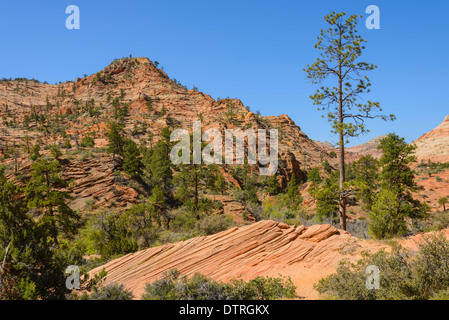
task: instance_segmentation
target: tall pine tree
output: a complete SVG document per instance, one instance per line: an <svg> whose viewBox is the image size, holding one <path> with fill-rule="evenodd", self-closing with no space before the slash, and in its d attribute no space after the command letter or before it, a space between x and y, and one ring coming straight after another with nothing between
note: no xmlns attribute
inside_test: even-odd
<svg viewBox="0 0 449 320"><path fill-rule="evenodd" d="M115 122L110 122L107 124L108 130L107 135L106 135L108 142L108 152L113 154L113 158L115 161L115 156L118 155L124 156L124 150L125 142L123 130L123 126Z"/></svg>
<svg viewBox="0 0 449 320"><path fill-rule="evenodd" d="M355 15L345 18L346 14L333 12L324 18L330 27L326 31L322 29L317 41L315 48L321 51L320 57L311 65L304 69L312 83L323 84L311 98L315 106L319 106L319 110L327 111L327 116L332 125L332 132L339 136L339 168L340 172L339 185L340 192L339 203L340 227L346 231L346 210L348 203L348 194L345 183L345 145L348 141L348 138L357 136L368 131L365 125L365 119L381 118L386 121L389 117L392 121L395 116L376 115L376 111L382 111L378 102L368 101L364 103L360 102L362 94L369 93L371 84L368 78L364 73L375 69L377 66L359 60L365 47L363 43L367 41L359 35L356 29L359 17Z"/></svg>
<svg viewBox="0 0 449 320"><path fill-rule="evenodd" d="M141 159L141 155L137 145L135 142L130 140L127 145L124 153L123 170L131 176L131 177L139 179L143 174L142 170L144 166Z"/></svg>

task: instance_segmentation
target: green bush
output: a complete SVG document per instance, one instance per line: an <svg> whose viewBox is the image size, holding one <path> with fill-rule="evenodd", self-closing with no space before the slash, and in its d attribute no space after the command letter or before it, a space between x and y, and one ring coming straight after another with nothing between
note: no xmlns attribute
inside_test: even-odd
<svg viewBox="0 0 449 320"><path fill-rule="evenodd" d="M122 218L120 214L109 212L100 211L92 215L85 226L81 231L84 240L89 251L101 254L105 258L113 257L117 255L125 254L137 251L138 247L136 240L133 236L126 219Z"/></svg>
<svg viewBox="0 0 449 320"><path fill-rule="evenodd" d="M90 147L90 148L94 147L95 143L93 138L89 135L85 135L82 139L80 144L82 148L83 147Z"/></svg>
<svg viewBox="0 0 449 320"><path fill-rule="evenodd" d="M224 231L230 228L234 225L232 218L228 216L224 215L210 215L212 216L207 216L198 221L195 226L196 231L200 235L211 235L219 232Z"/></svg>
<svg viewBox="0 0 449 320"><path fill-rule="evenodd" d="M449 227L449 214L446 212L436 212L430 216L428 223L428 230L433 231L439 231L445 229Z"/></svg>
<svg viewBox="0 0 449 320"><path fill-rule="evenodd" d="M84 294L77 299L82 300L132 300L134 295L123 286L125 285L115 283L111 283L110 285L104 286L99 289L96 289L93 293L89 294Z"/></svg>
<svg viewBox="0 0 449 320"><path fill-rule="evenodd" d="M401 205L398 200L398 197L396 193L388 189L382 189L374 198L374 203L372 207L372 210L369 215L370 221L369 228L369 232L372 237L379 239L389 238L406 233L407 232L405 216L399 209Z"/></svg>
<svg viewBox="0 0 449 320"><path fill-rule="evenodd" d="M66 149L70 149L71 148L71 144L70 139L66 139L63 145L62 144L62 148Z"/></svg>
<svg viewBox="0 0 449 320"><path fill-rule="evenodd" d="M231 280L229 291L230 291L230 296L232 300L268 300L284 298L293 298L297 295L295 293L296 287L293 283L290 278L277 277L279 278L263 277L260 276L246 282L240 279L241 280Z"/></svg>
<svg viewBox="0 0 449 320"><path fill-rule="evenodd" d="M267 219L274 220L280 222L284 222L296 220L306 217L307 213L305 209L302 205L303 199L299 191L298 187L296 183L296 179L293 175L288 184L288 189L287 187L286 193L279 194L271 198L266 199L263 205L263 209L262 218Z"/></svg>
<svg viewBox="0 0 449 320"><path fill-rule="evenodd" d="M146 285L145 292L142 296L142 300L226 300L226 291L224 286L198 273L194 275L189 279L177 270L171 270L165 273L164 272L162 279L157 280L151 284Z"/></svg>
<svg viewBox="0 0 449 320"><path fill-rule="evenodd" d="M171 230L181 232L186 231L190 231L194 229L197 222L195 215L192 211L185 207L183 207L176 213L174 219L171 224Z"/></svg>
<svg viewBox="0 0 449 320"><path fill-rule="evenodd" d="M425 300L433 298L442 298L448 295L449 283L449 242L443 234L436 234L425 237L420 244L418 252L409 251L398 245L394 245L390 254L382 250L374 254L365 253L363 258L355 263L350 263L346 260L342 261L335 274L320 280L315 288L319 293L346 300ZM380 285L379 290L370 290L366 288L367 276L365 272L368 265L373 265L379 267Z"/></svg>
<svg viewBox="0 0 449 320"><path fill-rule="evenodd" d="M439 292L430 298L429 300L449 300L449 289L446 289Z"/></svg>
<svg viewBox="0 0 449 320"><path fill-rule="evenodd" d="M307 181L310 181L316 183L321 183L322 179L321 174L320 176L319 168L313 168L308 172L307 177Z"/></svg>
<svg viewBox="0 0 449 320"><path fill-rule="evenodd" d="M163 274L162 278L146 285L145 292L142 296L142 300L243 300L259 300L278 299L286 297L291 298L295 297L295 292L296 288L290 278L278 277L280 278L262 277L258 277L247 282L235 279L228 283L218 282L196 272L191 278L181 274L178 270L174 269Z"/></svg>
<svg viewBox="0 0 449 320"><path fill-rule="evenodd" d="M57 161L62 155L62 153L57 145L52 145L50 149L51 154Z"/></svg>

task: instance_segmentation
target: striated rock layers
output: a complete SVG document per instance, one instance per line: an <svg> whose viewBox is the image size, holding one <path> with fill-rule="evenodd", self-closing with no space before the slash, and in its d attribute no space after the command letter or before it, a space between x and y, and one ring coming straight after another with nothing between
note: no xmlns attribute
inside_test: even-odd
<svg viewBox="0 0 449 320"><path fill-rule="evenodd" d="M305 297L314 297L313 285L320 278L334 272L342 256L341 251L344 246L352 236L348 233L329 225L315 225L311 227L291 226L269 220L264 220L253 224L227 230L211 236L193 238L189 240L147 249L121 257L91 271L91 275L98 273L104 267L107 272L106 284L114 282L122 283L134 293L135 297L139 299L144 290L145 285L161 277L163 272L176 268L184 274L191 275L198 272L217 280L224 281L239 277L246 280L262 275L279 276L277 275L291 276L298 288L299 295Z"/></svg>
<svg viewBox="0 0 449 320"><path fill-rule="evenodd" d="M414 142L417 146L416 155L418 157L418 161L425 160L423 161L430 160L434 162L449 162L449 114L440 125L433 130L425 134L419 138Z"/></svg>
<svg viewBox="0 0 449 320"><path fill-rule="evenodd" d="M362 157L365 156L370 155L377 159L381 158L382 152L382 151L377 149L378 145L379 145L381 140L387 137L387 135L381 135L365 143L351 147L347 148L346 151L347 159L349 162L356 161Z"/></svg>
<svg viewBox="0 0 449 320"><path fill-rule="evenodd" d="M259 276L267 276L276 277L280 275L290 277L297 288L296 293L300 299L316 299L320 297L314 287L319 280L335 272L341 260L345 259L354 262L362 258L362 252L376 252L380 250L390 251L391 247L383 241L365 240L351 236L348 232L341 230L329 225L316 225L309 227L301 226L295 227L269 220L264 220L252 224L230 229L210 236L200 237L147 249L121 257L91 271L90 276L97 274L104 268L107 272L104 285L115 282L123 284L134 293L135 299L140 299L146 284L160 278L164 272L176 268L182 273L190 276L198 272L219 281L228 281L239 277L244 280L249 280ZM417 250L419 243L431 233L424 233L398 239L397 243L410 250ZM449 228L441 232L449 239Z"/></svg>

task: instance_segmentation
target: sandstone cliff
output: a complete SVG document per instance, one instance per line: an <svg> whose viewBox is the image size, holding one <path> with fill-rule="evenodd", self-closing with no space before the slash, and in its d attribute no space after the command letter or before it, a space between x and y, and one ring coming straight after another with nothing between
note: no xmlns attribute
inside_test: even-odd
<svg viewBox="0 0 449 320"><path fill-rule="evenodd" d="M425 161L430 160L434 162L449 162L449 114L441 124L431 131L425 134L413 142L417 145L416 154L418 158L418 161L424 160Z"/></svg>

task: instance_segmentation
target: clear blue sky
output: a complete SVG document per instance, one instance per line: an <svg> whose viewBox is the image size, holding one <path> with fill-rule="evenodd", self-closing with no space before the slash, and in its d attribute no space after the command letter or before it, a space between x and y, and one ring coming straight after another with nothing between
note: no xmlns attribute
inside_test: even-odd
<svg viewBox="0 0 449 320"><path fill-rule="evenodd" d="M334 141L327 122L315 108L309 98L316 88L308 82L302 69L309 63L313 63L318 54L314 47L319 30L325 27L323 17L334 10L367 16L364 9L371 3L381 8L381 30L367 30L363 22L358 29L368 42L363 60L377 64L379 68L369 74L373 85L371 98L379 101L386 113L395 113L398 120L392 123L375 120L369 122L370 134L353 140L351 144L357 144L394 130L410 142L437 126L449 112L447 97L449 86L449 21L449 2L445 0L414 1L410 0L349 0L345 1L327 0L301 1L228 0L224 1L146 0L109 1L89 0L46 0L42 1L1 1L0 6L0 77L29 77L52 83L69 80L101 70L115 58L144 56L158 61L171 78L175 78L190 88L196 85L199 89L215 98L239 98L254 111L259 110L265 115L288 114L312 139ZM81 30L67 30L65 8L70 4L78 5L81 15Z"/></svg>

